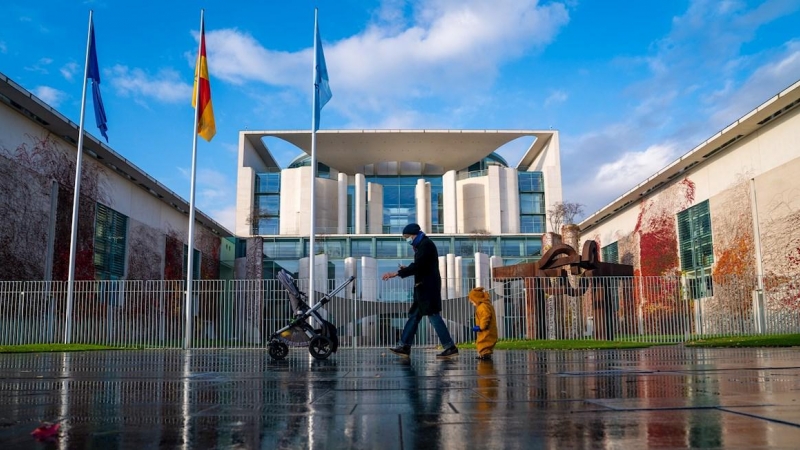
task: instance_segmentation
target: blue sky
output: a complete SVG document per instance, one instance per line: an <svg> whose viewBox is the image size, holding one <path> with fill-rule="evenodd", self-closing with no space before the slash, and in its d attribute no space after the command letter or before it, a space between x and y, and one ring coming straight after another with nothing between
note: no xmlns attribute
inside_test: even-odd
<svg viewBox="0 0 800 450"><path fill-rule="evenodd" d="M198 142L198 207L233 230L238 131L245 129L310 129L313 27L313 7L320 8L320 25L333 96L321 115L321 129L400 128L423 129L559 129L565 200L582 203L590 214L800 78L800 0L734 1L716 0L618 1L432 0L425 1L299 0L288 2L240 1L26 1L6 0L0 20L0 71L78 123L88 11L93 9L111 147L188 200L193 110L190 105L200 9L205 7L208 57L217 134L211 143ZM529 142L513 142L499 152L514 166ZM297 149L268 141L282 166L297 155ZM99 136L89 109L86 130Z"/></svg>

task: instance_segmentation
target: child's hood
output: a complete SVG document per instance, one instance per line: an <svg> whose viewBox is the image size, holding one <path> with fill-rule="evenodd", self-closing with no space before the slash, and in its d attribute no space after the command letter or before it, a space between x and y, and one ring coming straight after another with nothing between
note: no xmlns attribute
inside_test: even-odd
<svg viewBox="0 0 800 450"><path fill-rule="evenodd" d="M476 287L470 291L469 296L470 301L476 306L481 303L489 303L490 299L489 293L485 291L484 287Z"/></svg>

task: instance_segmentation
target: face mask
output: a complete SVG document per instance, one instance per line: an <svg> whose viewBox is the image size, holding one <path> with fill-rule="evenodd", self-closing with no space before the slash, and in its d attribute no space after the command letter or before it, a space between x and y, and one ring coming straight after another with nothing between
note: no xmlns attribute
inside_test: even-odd
<svg viewBox="0 0 800 450"><path fill-rule="evenodd" d="M406 241L410 244L412 244L414 240L414 238L413 237L410 237L406 238Z"/></svg>

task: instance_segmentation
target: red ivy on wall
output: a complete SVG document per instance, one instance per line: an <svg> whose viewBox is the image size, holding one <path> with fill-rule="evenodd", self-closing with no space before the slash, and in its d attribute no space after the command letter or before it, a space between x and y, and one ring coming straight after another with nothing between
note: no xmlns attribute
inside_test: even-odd
<svg viewBox="0 0 800 450"><path fill-rule="evenodd" d="M184 278L183 271L183 243L175 237L167 234L166 238L165 253L164 280L180 280Z"/></svg>
<svg viewBox="0 0 800 450"><path fill-rule="evenodd" d="M674 273L679 267L678 244L675 215L694 201L695 185L690 179L684 179L673 188L663 193L653 200L642 202L634 233L639 233L640 257L641 276L659 276Z"/></svg>

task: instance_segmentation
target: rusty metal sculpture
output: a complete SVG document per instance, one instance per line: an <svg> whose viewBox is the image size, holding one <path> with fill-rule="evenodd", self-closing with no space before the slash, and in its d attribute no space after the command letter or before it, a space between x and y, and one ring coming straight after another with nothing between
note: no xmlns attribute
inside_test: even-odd
<svg viewBox="0 0 800 450"><path fill-rule="evenodd" d="M580 256L571 246L564 244L557 244L547 251L539 261L495 268L493 272L494 281L505 281L515 279L523 279L525 284L525 300L527 307L527 336L536 339L547 339L547 326L546 303L549 296L558 295L574 297L583 297L591 307L595 325L592 334L595 339L613 340L615 336L615 302L628 300L620 297L619 292L632 292L633 267L629 265L600 262L598 256L598 248L595 241L585 241ZM564 305L556 302L556 318L565 316ZM608 277L629 277L625 279ZM571 282L569 275L575 276Z"/></svg>

